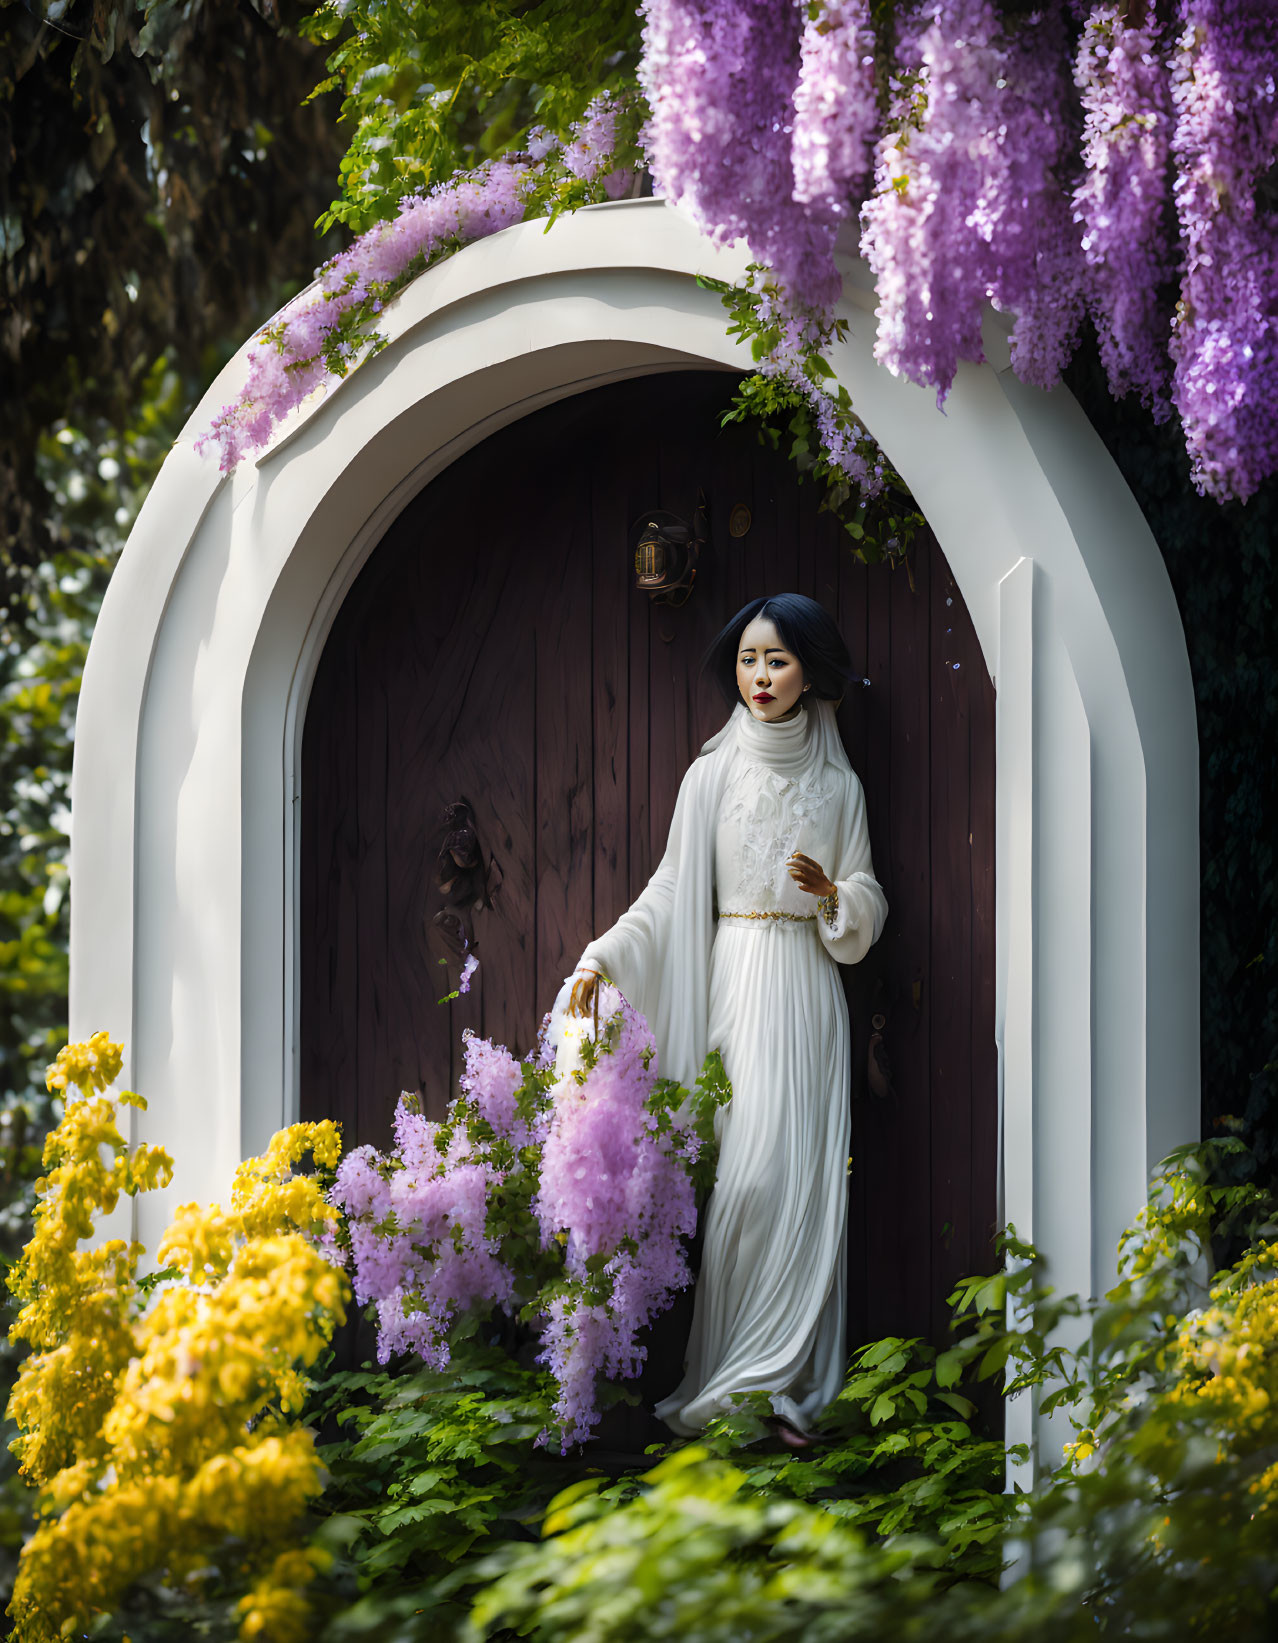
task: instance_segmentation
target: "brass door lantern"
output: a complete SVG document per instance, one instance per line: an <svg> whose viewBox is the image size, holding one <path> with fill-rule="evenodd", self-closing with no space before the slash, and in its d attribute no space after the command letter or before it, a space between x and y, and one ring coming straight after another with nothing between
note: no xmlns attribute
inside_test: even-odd
<svg viewBox="0 0 1278 1643"><path fill-rule="evenodd" d="M678 607L685 603L692 590L696 575L696 567L706 534L705 497L701 497L691 525L679 516L664 510L651 510L639 516L630 530L637 588L647 593L652 602Z"/></svg>

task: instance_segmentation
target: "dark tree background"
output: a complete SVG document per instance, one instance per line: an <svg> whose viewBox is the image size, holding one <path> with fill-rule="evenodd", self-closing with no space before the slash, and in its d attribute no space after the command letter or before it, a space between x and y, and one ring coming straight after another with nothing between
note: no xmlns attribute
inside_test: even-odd
<svg viewBox="0 0 1278 1643"><path fill-rule="evenodd" d="M323 53L293 32L297 14L268 0L162 0L147 6L120 0L60 0L44 5L0 5L0 338L5 388L0 433L0 515L10 591L23 585L13 574L46 558L59 542L37 458L40 435L60 421L121 427L131 420L156 357L166 353L194 388L326 255L313 226L329 199L343 146L332 98L303 104L323 73Z"/></svg>

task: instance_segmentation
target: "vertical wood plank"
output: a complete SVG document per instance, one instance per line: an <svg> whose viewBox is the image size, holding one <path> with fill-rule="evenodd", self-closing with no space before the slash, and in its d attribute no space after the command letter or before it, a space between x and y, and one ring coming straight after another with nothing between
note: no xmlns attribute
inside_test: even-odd
<svg viewBox="0 0 1278 1643"><path fill-rule="evenodd" d="M633 588L633 563L628 566L626 605L628 616L628 737L630 814L629 843L629 899L634 900L647 884L666 840L653 838L650 784L650 747L653 705L650 692L650 606ZM624 527L626 534L641 512L654 506L659 480L659 466L654 438L649 430L636 431L631 448Z"/></svg>
<svg viewBox="0 0 1278 1643"><path fill-rule="evenodd" d="M926 1333L931 1307L930 1170L931 1166L930 915L930 794L928 656L930 572L929 543L921 539L913 563L914 588L902 571L891 573L891 684L893 732L890 789L892 831L889 843L892 882L899 910L896 937L889 955L895 998L889 1034L893 1065L901 1069L895 1106L895 1176L900 1272L899 1330L913 1335Z"/></svg>
<svg viewBox="0 0 1278 1643"><path fill-rule="evenodd" d="M703 574L714 615L713 638L755 593L747 590L749 559L752 545L757 539L754 518L754 466L760 450L750 431L735 423L722 430L712 453L711 528L710 562ZM738 503L751 510L751 526L744 537L734 538L730 533L731 515ZM714 729L721 725L730 709L712 682L705 693L705 700L713 706Z"/></svg>
<svg viewBox="0 0 1278 1643"><path fill-rule="evenodd" d="M493 519L494 562L487 566L478 555L482 584L492 603L486 638L474 683L475 705L466 722L467 760L464 793L474 804L479 835L485 849L495 858L502 878L491 908L475 915L480 965L476 978L482 1010L481 1034L520 1051L530 1048L548 1000L542 1001L536 963L536 840L538 784L536 766L535 640L538 609L531 605L519 534L520 520L511 518L509 509L492 508L507 515L501 523ZM463 616L458 625L464 635L470 626Z"/></svg>
<svg viewBox="0 0 1278 1643"><path fill-rule="evenodd" d="M851 1345L891 1332L893 1309L885 1300L890 1286L882 1281L887 1269L898 1292L902 1281L897 1262L897 1215L891 1201L896 1179L890 1163L899 1142L895 1095L885 1100L868 1092L865 1076L869 1024L864 1015L876 998L872 986L854 1024L854 1044L859 1063L854 1070L854 1087L860 1094L854 1106L851 1220L862 1239L849 1264L861 1272L861 1302L852 1309ZM865 792L874 866L888 900L888 919L879 943L863 963L871 967L866 974L880 976L889 1013L888 1046L895 1090L904 1074L895 1057L895 981L891 961L899 937L900 913L889 844L894 826L891 779L893 746L891 597L893 571L882 565L862 571L866 603L865 670L871 681L857 704L864 737L863 762L858 772ZM851 596L856 580L844 562L840 567L840 588ZM853 982L851 1001L855 1009L859 990Z"/></svg>
<svg viewBox="0 0 1278 1643"><path fill-rule="evenodd" d="M844 993L849 1010L852 1114L848 1241L848 1344L852 1348L870 1338L869 1294L879 1281L871 1269L869 1251L871 1217L882 1212L873 1201L873 1137L881 1116L868 1105L866 1068L881 950L876 946L859 965L843 970ZM818 586L832 586L835 610L858 679L865 677L871 665L868 654L869 584L866 567L852 555L846 534L830 516L819 516ZM845 747L864 790L873 843L888 798L886 758L881 773L870 765L871 730L870 711L879 698L871 698L860 684L852 684L837 715ZM875 854L876 871L882 876L881 857ZM885 738L889 726L884 722L880 730ZM883 670L888 666L884 649Z"/></svg>
<svg viewBox="0 0 1278 1643"><path fill-rule="evenodd" d="M629 646L629 597L632 574L625 549L624 533L629 527L622 441L605 433L591 441L587 479L590 489L590 552L592 579L593 721L592 731L593 851L591 934L607 930L630 902L631 801L628 739L630 691Z"/></svg>
<svg viewBox="0 0 1278 1643"><path fill-rule="evenodd" d="M358 795L358 880L356 966L358 1087L357 1094L357 1131L384 1143L388 1139L383 1092L392 1084L388 1015L389 994L387 777L389 765L387 684L380 670L372 637L366 634L357 654L355 688L358 719L355 772Z"/></svg>
<svg viewBox="0 0 1278 1643"><path fill-rule="evenodd" d="M590 599L591 517L582 474L570 467L565 497L532 538L535 556L547 584L557 590L554 599L542 599L535 628L536 672L537 867L536 882L537 972L541 993L548 1006L564 976L570 973L590 934L592 850L591 836L592 772L592 676Z"/></svg>

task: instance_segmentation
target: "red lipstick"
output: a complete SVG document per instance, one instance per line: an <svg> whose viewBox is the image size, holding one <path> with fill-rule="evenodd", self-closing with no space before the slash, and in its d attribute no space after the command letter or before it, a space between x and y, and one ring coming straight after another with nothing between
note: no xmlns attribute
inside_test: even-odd
<svg viewBox="0 0 1278 1643"><path fill-rule="evenodd" d="M759 703L766 703L775 699L770 693L762 692L755 695L752 699Z"/></svg>

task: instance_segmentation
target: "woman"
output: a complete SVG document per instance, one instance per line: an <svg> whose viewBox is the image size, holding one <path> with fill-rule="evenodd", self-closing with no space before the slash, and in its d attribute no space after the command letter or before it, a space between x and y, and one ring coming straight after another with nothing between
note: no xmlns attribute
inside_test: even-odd
<svg viewBox="0 0 1278 1643"><path fill-rule="evenodd" d="M570 982L569 1013L588 1013L601 974L610 978L653 1028L662 1072L691 1086L710 1048L720 1049L734 1096L719 1118L720 1159L709 1209L684 1380L656 1412L675 1432L692 1435L729 1406L733 1393L765 1390L784 1433L802 1434L837 1392L843 1372L850 1063L848 1017L836 964L858 962L882 930L887 902L873 874L862 790L842 748L833 712L849 678L849 654L830 615L806 596L784 594L751 602L723 629L706 662L736 707L726 727L707 743L681 783L666 853L645 891L611 929L588 946Z"/></svg>

